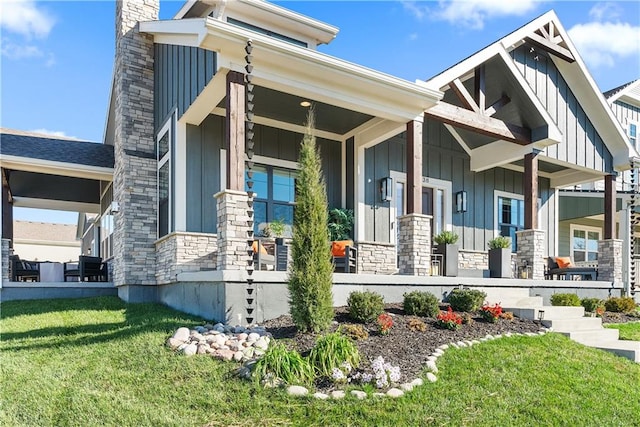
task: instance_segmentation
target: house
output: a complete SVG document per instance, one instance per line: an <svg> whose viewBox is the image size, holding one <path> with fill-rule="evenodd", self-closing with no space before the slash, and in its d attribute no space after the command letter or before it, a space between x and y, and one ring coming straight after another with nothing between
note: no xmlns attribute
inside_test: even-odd
<svg viewBox="0 0 640 427"><path fill-rule="evenodd" d="M81 244L76 237L77 225L16 220L13 225L14 229L13 249L15 253L19 255L21 259L37 261L61 262L76 261L81 253Z"/></svg>
<svg viewBox="0 0 640 427"><path fill-rule="evenodd" d="M126 301L158 301L183 310L218 319L244 317L249 323L287 312L286 273L254 271L251 243L262 225L279 219L290 225L295 207L296 160L309 106L313 106L330 207L342 207L355 211L354 239L358 250L358 275L336 275L336 300L363 286L385 286L386 295L398 296L411 285L433 286L437 294L468 282L461 278L430 277L433 234L451 229L460 235L460 266L466 273L487 268L487 241L499 234L512 236L517 266L531 268L531 281L508 281L532 288L544 278L544 257L558 253L558 188L604 179L606 200L615 200L616 177L637 155L554 13L549 12L426 81L409 82L318 52L316 46L332 42L339 29L262 0L188 1L172 20L158 20L158 1L124 0L116 5L116 57L103 145L114 147L113 181L104 180L100 192L101 220L110 225L111 244L101 248L101 257L111 260L115 286ZM621 242L614 238L615 205L604 203L604 230L599 245L599 283L592 286L606 292L622 288Z"/></svg>
<svg viewBox="0 0 640 427"><path fill-rule="evenodd" d="M598 262L597 241L602 237L603 223L603 204L604 182L598 181L560 190L559 233L559 254L572 256L578 262ZM620 173L617 180L616 221L616 230L618 238L623 241L623 281L629 284L629 290L634 293L637 288L637 268L640 251L640 235L637 230L640 218L637 214L638 183L637 165L633 164L633 168ZM640 79L603 93L605 98L620 125L624 129L630 146L639 149L637 132L640 121Z"/></svg>

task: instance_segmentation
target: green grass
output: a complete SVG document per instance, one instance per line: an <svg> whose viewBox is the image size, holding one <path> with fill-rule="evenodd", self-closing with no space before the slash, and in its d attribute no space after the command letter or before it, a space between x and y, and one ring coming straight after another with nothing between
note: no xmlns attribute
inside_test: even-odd
<svg viewBox="0 0 640 427"><path fill-rule="evenodd" d="M467 349L449 350L439 361L439 382L418 388L404 398L360 401L350 397L342 401L322 401L287 396L283 390L263 390L253 382L236 380L232 375L237 365L201 356L188 358L173 354L164 347L164 341L178 326L199 324L198 319L155 304L128 305L115 298L10 302L1 304L0 381L0 426L238 426L307 425L328 426L520 425L575 425L640 426L640 365L609 354L581 346L555 334L532 338L516 337L493 341Z"/></svg>
<svg viewBox="0 0 640 427"><path fill-rule="evenodd" d="M617 324L609 324L604 326L611 328L620 329L620 339L638 341L640 341L640 321L636 322Z"/></svg>

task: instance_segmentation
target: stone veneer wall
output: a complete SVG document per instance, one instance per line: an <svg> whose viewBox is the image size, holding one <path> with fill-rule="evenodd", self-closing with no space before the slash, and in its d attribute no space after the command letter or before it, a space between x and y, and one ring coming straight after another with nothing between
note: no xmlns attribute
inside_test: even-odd
<svg viewBox="0 0 640 427"><path fill-rule="evenodd" d="M623 277L622 271L623 269L623 240L609 239L607 240L600 240L598 243L598 280L609 281L618 284L622 283Z"/></svg>
<svg viewBox="0 0 640 427"><path fill-rule="evenodd" d="M398 270L396 264L396 246L390 243L370 242L361 241L356 243L357 251L357 267L358 273L367 274L395 274Z"/></svg>
<svg viewBox="0 0 640 427"><path fill-rule="evenodd" d="M459 269L465 269L484 270L488 269L488 252L478 251L465 250L459 249Z"/></svg>
<svg viewBox="0 0 640 427"><path fill-rule="evenodd" d="M115 126L114 152L115 158L114 183L114 201L119 204L120 210L114 217L114 285L123 287L121 297L128 301L143 301L153 297L153 292L146 292L141 289L134 290L128 288L143 285L156 285L155 273L156 265L155 241L157 234L157 164L155 152L154 117L154 49L153 36L137 32L138 21L158 20L159 0L122 0L116 2L116 48L114 72Z"/></svg>
<svg viewBox="0 0 640 427"><path fill-rule="evenodd" d="M432 217L428 215L418 214L414 213L398 217L399 233L399 243L398 247L399 257L399 273L407 275L430 275L431 265L431 242L430 221Z"/></svg>
<svg viewBox="0 0 640 427"><path fill-rule="evenodd" d="M218 249L217 264L218 270L247 270L248 268L250 259L248 251L249 247L248 244L249 232L252 228L249 224L250 218L248 214L248 196L246 192L230 190L225 190L214 195L217 201L217 245Z"/></svg>
<svg viewBox="0 0 640 427"><path fill-rule="evenodd" d="M156 242L157 259L156 270L156 279L158 284L166 284L176 282L178 274L185 272L189 272L209 270L215 270L217 266L217 235L213 234L199 233L175 232L163 238Z"/></svg>
<svg viewBox="0 0 640 427"><path fill-rule="evenodd" d="M1 277L1 282L9 282L9 266L10 262L9 258L10 252L10 239L1 239L1 257L0 261L2 266Z"/></svg>
<svg viewBox="0 0 640 427"><path fill-rule="evenodd" d="M545 259L545 242L546 232L542 230L529 229L516 232L518 245L517 265L522 265L525 261L531 268L532 279L540 280L544 279Z"/></svg>

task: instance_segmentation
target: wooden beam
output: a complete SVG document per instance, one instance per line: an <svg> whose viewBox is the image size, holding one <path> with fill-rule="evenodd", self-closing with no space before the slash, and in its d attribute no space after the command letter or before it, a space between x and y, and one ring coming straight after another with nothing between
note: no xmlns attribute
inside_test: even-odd
<svg viewBox="0 0 640 427"><path fill-rule="evenodd" d="M488 116L492 116L504 106L510 103L510 99L507 95L503 95L501 98L496 101L490 106L485 110L484 114Z"/></svg>
<svg viewBox="0 0 640 427"><path fill-rule="evenodd" d="M407 123L406 129L407 135L407 157L406 161L407 175L407 214L416 213L422 213L422 134L423 124L415 120Z"/></svg>
<svg viewBox="0 0 640 427"><path fill-rule="evenodd" d="M476 112L480 112L480 109L471 95L464 86L462 82L457 78L451 82L449 86L456 95L466 109Z"/></svg>
<svg viewBox="0 0 640 427"><path fill-rule="evenodd" d="M550 39L550 37L549 33L548 33L546 28L544 26L539 29L539 30L542 35L545 39Z"/></svg>
<svg viewBox="0 0 640 427"><path fill-rule="evenodd" d="M525 37L528 41L537 47L542 49L548 52L553 55L558 57L570 63L576 62L572 54L569 50L552 42L537 34L533 33Z"/></svg>
<svg viewBox="0 0 640 427"><path fill-rule="evenodd" d="M440 102L435 106L425 111L425 116L453 126L470 130L477 133L516 143L522 145L526 145L531 143L531 130L526 128L522 128L491 117L476 113L470 111L444 102Z"/></svg>
<svg viewBox="0 0 640 427"><path fill-rule="evenodd" d="M226 135L227 161L227 189L239 191L245 191L244 169L245 155L245 91L244 78L243 74L229 70L226 77Z"/></svg>
<svg viewBox="0 0 640 427"><path fill-rule="evenodd" d="M604 211L604 239L606 240L615 238L616 221L616 175L606 175L605 178Z"/></svg>
<svg viewBox="0 0 640 427"><path fill-rule="evenodd" d="M8 172L5 168L1 170L2 178L2 194L1 199L2 205L2 220L1 239L10 239L10 247L13 247L13 206L11 194L8 179Z"/></svg>
<svg viewBox="0 0 640 427"><path fill-rule="evenodd" d="M523 189L525 198L524 203L524 229L528 230L537 229L538 224L537 217L538 184L538 163L537 152L526 154L524 158L524 166Z"/></svg>
<svg viewBox="0 0 640 427"><path fill-rule="evenodd" d="M483 64L475 69L474 78L474 98L479 108L480 112L484 113L486 105L485 71L485 66Z"/></svg>

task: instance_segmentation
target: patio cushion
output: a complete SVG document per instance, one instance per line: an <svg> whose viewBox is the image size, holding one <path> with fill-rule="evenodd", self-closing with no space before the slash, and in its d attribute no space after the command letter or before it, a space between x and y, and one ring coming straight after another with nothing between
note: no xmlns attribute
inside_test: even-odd
<svg viewBox="0 0 640 427"><path fill-rule="evenodd" d="M255 254L256 253L258 252L258 241L256 240L255 239L252 245L252 248ZM260 254L265 255L269 254L268 253L264 245L260 245Z"/></svg>
<svg viewBox="0 0 640 427"><path fill-rule="evenodd" d="M343 240L341 241L336 241L332 242L332 248L331 246L332 254L332 255L337 257L341 256L345 256L346 248L348 246L353 247L355 243L351 240Z"/></svg>
<svg viewBox="0 0 640 427"><path fill-rule="evenodd" d="M570 257L556 257L555 259L557 264L559 268L569 268L573 266Z"/></svg>

